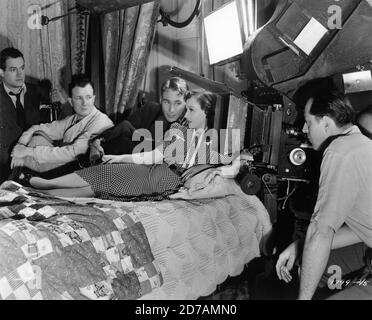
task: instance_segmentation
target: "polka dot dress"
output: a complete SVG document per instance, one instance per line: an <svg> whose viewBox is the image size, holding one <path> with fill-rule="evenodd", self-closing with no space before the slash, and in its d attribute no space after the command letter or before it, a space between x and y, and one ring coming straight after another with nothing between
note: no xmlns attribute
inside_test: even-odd
<svg viewBox="0 0 372 320"><path fill-rule="evenodd" d="M169 168L167 164L153 165L123 164L107 164L105 165L99 165L83 169L76 172L83 180L89 183L95 193L95 196L102 199L134 201L153 200L160 200L164 198L168 195L176 192L181 185L181 178Z"/></svg>

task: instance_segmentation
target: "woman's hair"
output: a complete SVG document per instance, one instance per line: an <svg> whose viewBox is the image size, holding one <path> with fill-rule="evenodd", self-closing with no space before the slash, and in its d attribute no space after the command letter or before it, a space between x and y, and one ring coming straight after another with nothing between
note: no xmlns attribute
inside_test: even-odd
<svg viewBox="0 0 372 320"><path fill-rule="evenodd" d="M205 112L206 115L207 125L208 128L213 128L214 125L215 107L216 109L217 95L209 91L203 89L201 90L197 90L189 91L184 99L187 100L193 97L197 100L200 105L201 109Z"/></svg>
<svg viewBox="0 0 372 320"><path fill-rule="evenodd" d="M185 80L179 77L174 77L170 78L163 83L161 87L161 97L167 89L170 89L177 92L184 97L185 101L186 100L185 97L189 89L189 88Z"/></svg>

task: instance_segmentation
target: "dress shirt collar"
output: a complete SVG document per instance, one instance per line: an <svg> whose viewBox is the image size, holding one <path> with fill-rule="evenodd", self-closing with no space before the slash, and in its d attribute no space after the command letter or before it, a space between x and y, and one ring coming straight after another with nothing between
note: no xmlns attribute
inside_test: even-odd
<svg viewBox="0 0 372 320"><path fill-rule="evenodd" d="M353 125L342 132L342 134L350 134L361 133L360 129L357 127L359 126Z"/></svg>
<svg viewBox="0 0 372 320"><path fill-rule="evenodd" d="M77 124L75 123L82 122L86 122L93 117L98 113L98 109L95 107L92 112L88 115L82 118L79 118L79 117L76 113L72 119L72 123Z"/></svg>
<svg viewBox="0 0 372 320"><path fill-rule="evenodd" d="M9 96L12 97L12 96L8 94L11 92L16 93L13 91L3 82L3 85L4 89ZM22 90L21 96L25 94L27 92L27 88L25 84L26 83L24 83L21 90Z"/></svg>

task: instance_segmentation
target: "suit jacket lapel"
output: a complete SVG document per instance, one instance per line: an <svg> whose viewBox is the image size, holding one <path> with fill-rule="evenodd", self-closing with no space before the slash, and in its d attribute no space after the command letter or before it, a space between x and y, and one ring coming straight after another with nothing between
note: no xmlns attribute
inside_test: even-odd
<svg viewBox="0 0 372 320"><path fill-rule="evenodd" d="M36 88L32 85L26 84L27 89L25 94L24 101L24 106L26 121L27 125L31 125L36 124L40 122L40 98Z"/></svg>
<svg viewBox="0 0 372 320"><path fill-rule="evenodd" d="M17 117L16 112L16 110L12 100L8 94L6 92L2 83L0 85L1 96L2 98L2 107L1 105L2 111L2 115L4 116L4 120L17 123L16 122Z"/></svg>

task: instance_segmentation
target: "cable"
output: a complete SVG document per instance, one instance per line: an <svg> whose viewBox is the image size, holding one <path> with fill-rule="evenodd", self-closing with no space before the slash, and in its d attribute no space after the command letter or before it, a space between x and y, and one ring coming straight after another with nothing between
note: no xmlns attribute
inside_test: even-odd
<svg viewBox="0 0 372 320"><path fill-rule="evenodd" d="M296 185L292 190L293 191L289 192L290 184L290 180L287 180L287 195L284 197L278 199L278 201L284 200L283 204L281 209L284 210L286 203L288 200L293 194L297 189Z"/></svg>
<svg viewBox="0 0 372 320"><path fill-rule="evenodd" d="M200 4L201 4L201 0L197 0L197 2L193 11L189 18L187 19L183 22L178 22L171 20L169 14L165 12L161 7L160 10L161 19L156 22L162 22L163 26L167 26L168 24L174 27L179 28L183 28L190 24L194 18L199 12Z"/></svg>
<svg viewBox="0 0 372 320"><path fill-rule="evenodd" d="M270 189L264 180L262 178L262 180L270 195L274 198L275 198L273 194L271 193Z"/></svg>

